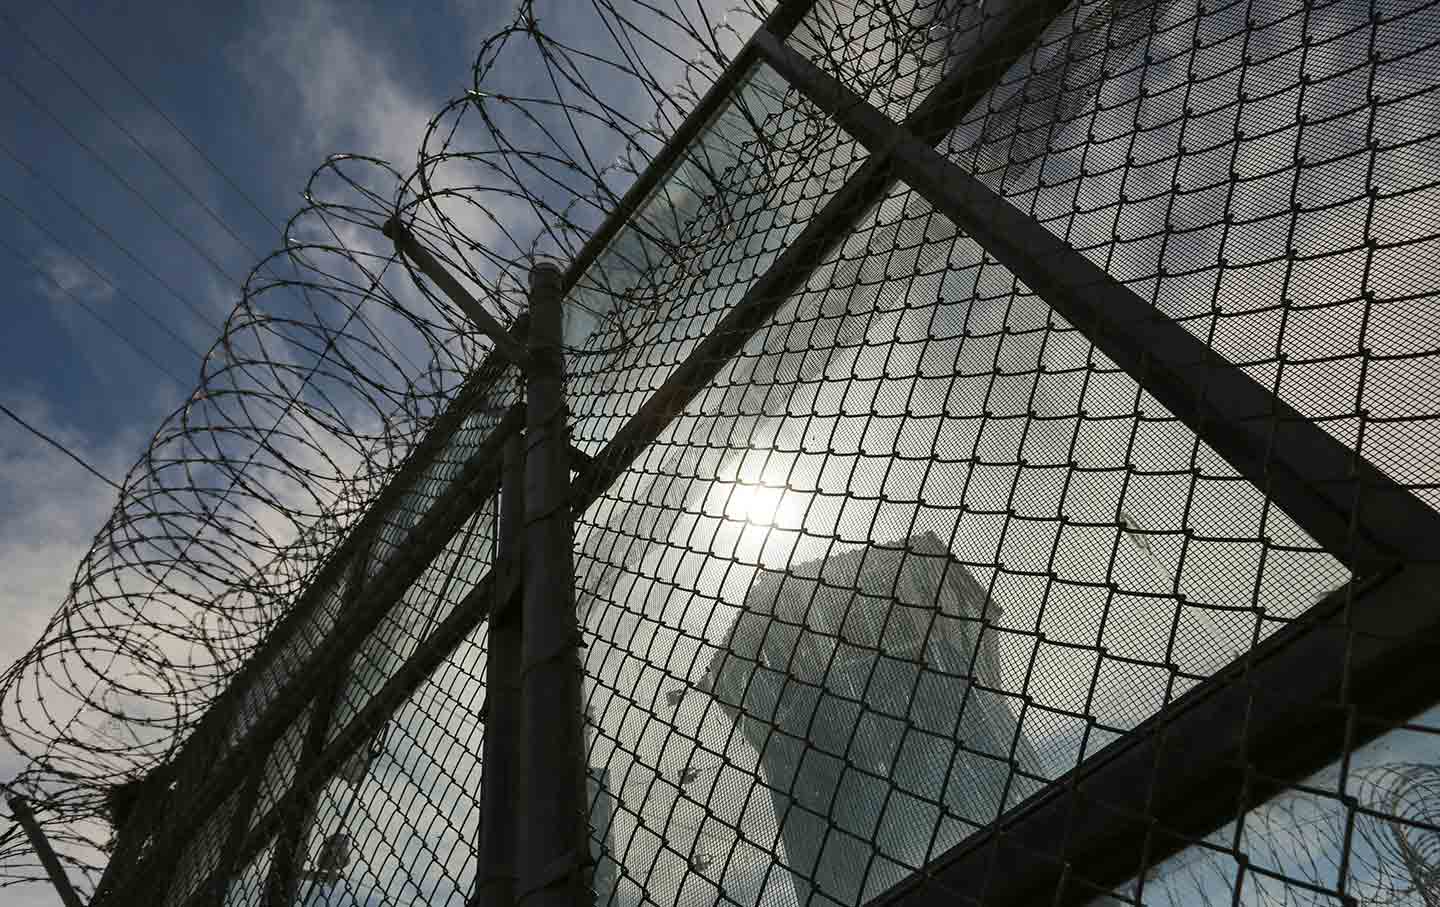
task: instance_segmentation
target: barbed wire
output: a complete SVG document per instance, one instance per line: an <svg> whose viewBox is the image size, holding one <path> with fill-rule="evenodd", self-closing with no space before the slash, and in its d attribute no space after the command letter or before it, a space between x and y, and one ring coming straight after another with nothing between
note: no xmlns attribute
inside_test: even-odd
<svg viewBox="0 0 1440 907"><path fill-rule="evenodd" d="M331 155L309 177L302 207L284 226L280 247L251 270L218 338L205 354L195 392L164 420L122 481L115 507L76 570L68 595L35 645L0 677L0 734L26 763L9 785L31 800L47 835L83 887L96 881L112 837L106 808L112 794L169 760L241 665L251 656L484 360L491 344L414 271L407 273L379 228L396 217L506 326L521 313L529 268L538 259L572 260L768 11L756 0L719 7L685 0L595 0L583 16L526 0L510 21L480 42L468 87L430 119L413 162L388 162L362 154ZM648 242L612 245L572 299L578 320L616 325L615 310L645 305L646 291L635 282L652 269L645 257L674 251L658 232ZM0 825L0 888L45 878L21 833Z"/></svg>
<svg viewBox="0 0 1440 907"><path fill-rule="evenodd" d="M1309 907L1334 903L1337 887L1360 904L1433 904L1440 896L1440 770L1429 764L1384 762L1349 772L1344 787L1349 803L1331 793L1308 793L1300 789L1289 791L1243 815L1238 832L1235 822L1154 868L1111 903L1140 901L1151 906L1225 902L1237 885L1240 868L1230 847L1237 836L1249 865L1240 884L1245 902L1258 898L1267 903ZM1339 769L1331 769L1312 781L1328 792L1339 784Z"/></svg>

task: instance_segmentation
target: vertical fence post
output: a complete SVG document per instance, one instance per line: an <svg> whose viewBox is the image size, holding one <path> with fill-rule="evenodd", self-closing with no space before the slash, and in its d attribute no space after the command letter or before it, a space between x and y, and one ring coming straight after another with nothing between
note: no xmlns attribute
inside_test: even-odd
<svg viewBox="0 0 1440 907"><path fill-rule="evenodd" d="M511 907L514 903L516 872L515 836L518 819L514 792L523 766L517 758L520 719L522 611L497 597L509 597L510 582L494 582L497 598L491 608L492 620L489 634L479 853L475 888L468 907ZM513 576L523 569L525 520L524 499L525 460L523 440L518 432L510 434L503 447L502 478L497 540L498 544L497 572Z"/></svg>
<svg viewBox="0 0 1440 907"><path fill-rule="evenodd" d="M561 271L543 262L531 271L526 403L527 423L525 470L525 544L522 606L523 610L521 750L517 903L528 907L579 907L591 900L583 879L589 858L584 823L583 747L578 636L573 595L572 522L569 507L569 453L562 342Z"/></svg>
<svg viewBox="0 0 1440 907"><path fill-rule="evenodd" d="M11 811L18 824L22 827L57 893L65 907L81 907L81 903L48 839L36 821L27 801L19 795L11 795L8 800Z"/></svg>

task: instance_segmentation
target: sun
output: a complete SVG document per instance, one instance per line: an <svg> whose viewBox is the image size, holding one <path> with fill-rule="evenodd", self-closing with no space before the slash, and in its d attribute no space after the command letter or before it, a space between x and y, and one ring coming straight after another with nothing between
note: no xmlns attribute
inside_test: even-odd
<svg viewBox="0 0 1440 907"><path fill-rule="evenodd" d="M743 483L726 484L724 511L726 519L744 522L753 525L794 529L798 528L804 512L797 495L780 486Z"/></svg>

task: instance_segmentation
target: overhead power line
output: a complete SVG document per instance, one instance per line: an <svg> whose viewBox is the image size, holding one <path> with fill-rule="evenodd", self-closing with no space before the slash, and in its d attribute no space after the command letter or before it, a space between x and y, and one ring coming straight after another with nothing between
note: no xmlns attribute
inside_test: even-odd
<svg viewBox="0 0 1440 907"><path fill-rule="evenodd" d="M137 83L81 26L53 0L49 0L50 8L70 26L93 51L145 102L147 106L166 122L175 133L213 170L217 173L231 189L245 201L256 214L277 230L281 229L279 223L269 216L254 199L191 138Z"/></svg>
<svg viewBox="0 0 1440 907"><path fill-rule="evenodd" d="M21 39L39 56L60 72L73 87L110 123L117 129L219 226L228 235L253 258L260 259L262 255L233 229L228 222L207 203L139 138L123 123L119 121L69 69L37 43L14 19L0 11L0 16Z"/></svg>
<svg viewBox="0 0 1440 907"><path fill-rule="evenodd" d="M0 239L0 245L13 256L61 291L115 336L134 353L175 382L181 389L188 389L193 383L178 377L149 353L128 338L112 323L38 264L30 259L8 242Z"/></svg>
<svg viewBox="0 0 1440 907"><path fill-rule="evenodd" d="M218 334L222 331L221 325L213 319L195 303L187 298L172 284L116 238L112 232L100 224L82 207L67 196L34 167L22 158L0 139L0 150L20 167L34 180L42 185L73 212L88 224L134 264L168 291L172 297L188 308L197 318Z"/></svg>
<svg viewBox="0 0 1440 907"><path fill-rule="evenodd" d="M16 24L13 19L0 14L34 51L62 73L78 91L138 148L232 237L237 243L262 262L262 268L278 280L282 278L274 270L273 260L263 257L232 229L227 221L211 208L145 144L98 100L56 57L45 50ZM284 228L265 213L258 203L187 134L89 34L54 1L50 0L51 9L66 22L97 55L102 58L141 99L233 190L268 224L278 231ZM416 366L409 355L391 342L384 332L379 331L362 311L357 313L358 319L378 345ZM326 221L326 226L337 241L333 229Z"/></svg>
<svg viewBox="0 0 1440 907"><path fill-rule="evenodd" d="M147 196L138 189L91 145L79 137L46 103L27 88L8 70L0 70L0 75L18 93L42 113L76 145L86 152L125 189L135 196L138 201L188 246L218 274L231 284L239 286L241 282L227 271L212 255L161 211Z"/></svg>
<svg viewBox="0 0 1440 907"><path fill-rule="evenodd" d="M31 424L3 404L0 404L0 411L16 422L33 435L56 449L75 462L91 474L116 490L123 492L123 488L86 461L64 444Z"/></svg>
<svg viewBox="0 0 1440 907"><path fill-rule="evenodd" d="M244 250L262 263L261 267L278 280L283 279L275 272L272 260L264 256L251 245L187 183L129 128L116 117L64 64L32 38L12 17L0 12L0 16L35 53L60 72L70 83L100 114L118 130L236 242ZM232 188L236 190L265 221L278 230L282 229L260 209L257 203L240 189L237 183L200 149L199 145L168 116L155 103L80 27L52 2L52 7L144 100ZM392 345L369 321L361 311L358 319L378 344L410 362L407 353Z"/></svg>
<svg viewBox="0 0 1440 907"><path fill-rule="evenodd" d="M64 244L56 234L4 192L0 192L0 199L7 203L19 213L21 217L63 251L65 255L79 262L121 298L136 308L164 333L198 359L203 359L203 354L190 343L180 336L167 324L136 298L114 283L89 260Z"/></svg>

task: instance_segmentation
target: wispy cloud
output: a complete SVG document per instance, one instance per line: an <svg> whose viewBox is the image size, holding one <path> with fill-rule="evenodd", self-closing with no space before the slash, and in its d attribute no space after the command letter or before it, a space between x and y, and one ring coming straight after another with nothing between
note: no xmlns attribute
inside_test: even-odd
<svg viewBox="0 0 1440 907"><path fill-rule="evenodd" d="M300 104L291 114L293 151L316 158L340 150L368 153L402 165L413 162L421 134L437 105L435 100L424 98L418 88L399 79L398 68L383 45L372 43L353 25L353 13L343 5L320 0L300 5L272 4L233 48L232 61L262 96L291 92Z"/></svg>
<svg viewBox="0 0 1440 907"><path fill-rule="evenodd" d="M45 248L39 254L36 263L43 276L37 274L33 279L32 286L36 291L56 305L67 310L74 308L76 299L89 303L106 303L114 297L115 291L110 282L81 262L55 248Z"/></svg>
<svg viewBox="0 0 1440 907"><path fill-rule="evenodd" d="M0 431L0 563L5 564L6 583L0 584L0 614L6 615L6 632L0 635L0 663L10 664L35 642L68 589L77 566L114 503L114 493L60 453L9 422ZM124 431L98 443L89 439L79 426L64 422L42 400L23 399L10 401L25 419L61 442L112 479L119 481L144 443L139 431Z"/></svg>

